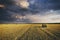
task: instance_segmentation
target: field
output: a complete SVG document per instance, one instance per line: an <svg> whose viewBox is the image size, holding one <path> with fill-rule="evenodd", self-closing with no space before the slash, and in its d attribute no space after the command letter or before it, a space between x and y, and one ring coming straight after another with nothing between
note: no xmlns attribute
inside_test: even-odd
<svg viewBox="0 0 60 40"><path fill-rule="evenodd" d="M0 40L60 40L60 24L45 24L48 26L44 28L43 29L42 24L0 24Z"/></svg>

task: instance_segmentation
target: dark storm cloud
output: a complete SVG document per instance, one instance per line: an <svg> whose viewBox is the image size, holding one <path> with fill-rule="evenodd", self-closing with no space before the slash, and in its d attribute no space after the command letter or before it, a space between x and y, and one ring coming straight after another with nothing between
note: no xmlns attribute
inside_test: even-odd
<svg viewBox="0 0 60 40"><path fill-rule="evenodd" d="M53 10L59 10L60 9L60 0L33 0L34 2L33 4L31 3L33 1L31 0L30 4L31 3L31 5L30 8L32 8L32 10L36 10L37 11L38 10L42 11L42 10L51 10L52 8ZM36 9L38 9L36 10Z"/></svg>
<svg viewBox="0 0 60 40"><path fill-rule="evenodd" d="M18 19L14 17L18 14L19 15L25 16L26 15L26 13L29 13L29 10L28 9L22 8L20 7L20 5L16 5L16 1L15 0L0 0L0 5L4 5L4 7L0 7L0 23L4 23L4 22L15 22ZM26 20L28 20L28 19L23 19L23 21L25 21L26 22ZM15 15L13 18L12 15ZM20 22L21 20L19 19ZM29 22L27 21L27 22Z"/></svg>
<svg viewBox="0 0 60 40"><path fill-rule="evenodd" d="M11 16L14 15L18 15L16 14L23 16L27 15L28 14L32 14L33 15L37 14L41 15L42 14L46 14L44 13L40 13L48 10L60 10L60 0L28 0L28 1L30 4L28 8L29 9L21 8L20 5L16 5L16 1L14 0L0 0L0 6L1 4L5 6L1 8L0 9L0 23L9 22L13 22L17 21L17 19ZM31 19L23 19L23 21L21 21L19 18L18 23L20 21L21 22L28 22L26 23L31 22L33 22L29 20ZM35 16L34 15L34 17L35 17Z"/></svg>
<svg viewBox="0 0 60 40"><path fill-rule="evenodd" d="M12 0L0 0L0 4L9 5L14 4L14 1Z"/></svg>
<svg viewBox="0 0 60 40"><path fill-rule="evenodd" d="M0 0L0 5L4 5L4 7L0 7L0 23L7 21L13 21L15 19L10 17L12 16L10 15L14 14L9 12L14 12L12 11L8 12L10 9L7 9L9 8L7 7L12 8L8 6L16 5L14 3L14 1L10 0ZM12 10L13 9L11 9L11 10ZM16 10L16 9L15 8L15 10Z"/></svg>
<svg viewBox="0 0 60 40"><path fill-rule="evenodd" d="M59 10L60 8L60 0L48 0L47 5L49 9Z"/></svg>

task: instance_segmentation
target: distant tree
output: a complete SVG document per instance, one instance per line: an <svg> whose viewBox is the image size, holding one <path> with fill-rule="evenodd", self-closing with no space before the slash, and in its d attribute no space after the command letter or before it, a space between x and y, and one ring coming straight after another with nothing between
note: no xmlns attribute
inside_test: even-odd
<svg viewBox="0 0 60 40"><path fill-rule="evenodd" d="M42 24L43 29L44 28L48 26L46 24Z"/></svg>

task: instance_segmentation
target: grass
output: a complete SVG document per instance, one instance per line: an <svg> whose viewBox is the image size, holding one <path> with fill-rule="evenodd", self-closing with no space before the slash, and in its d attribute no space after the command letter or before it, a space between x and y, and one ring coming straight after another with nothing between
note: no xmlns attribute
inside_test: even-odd
<svg viewBox="0 0 60 40"><path fill-rule="evenodd" d="M31 27L36 26L37 27L42 25L40 24L0 24L0 40L14 40L17 36L21 36ZM60 24L47 24L47 28L45 28L53 31L51 32L55 31L59 31L60 29ZM44 28L44 30L45 30L45 29Z"/></svg>

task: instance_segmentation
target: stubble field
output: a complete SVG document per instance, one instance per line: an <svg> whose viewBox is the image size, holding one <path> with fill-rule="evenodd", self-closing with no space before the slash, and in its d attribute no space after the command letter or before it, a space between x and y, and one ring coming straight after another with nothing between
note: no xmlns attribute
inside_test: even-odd
<svg viewBox="0 0 60 40"><path fill-rule="evenodd" d="M45 24L48 26L44 28L43 29L42 24L0 24L0 40L60 40L60 24Z"/></svg>

